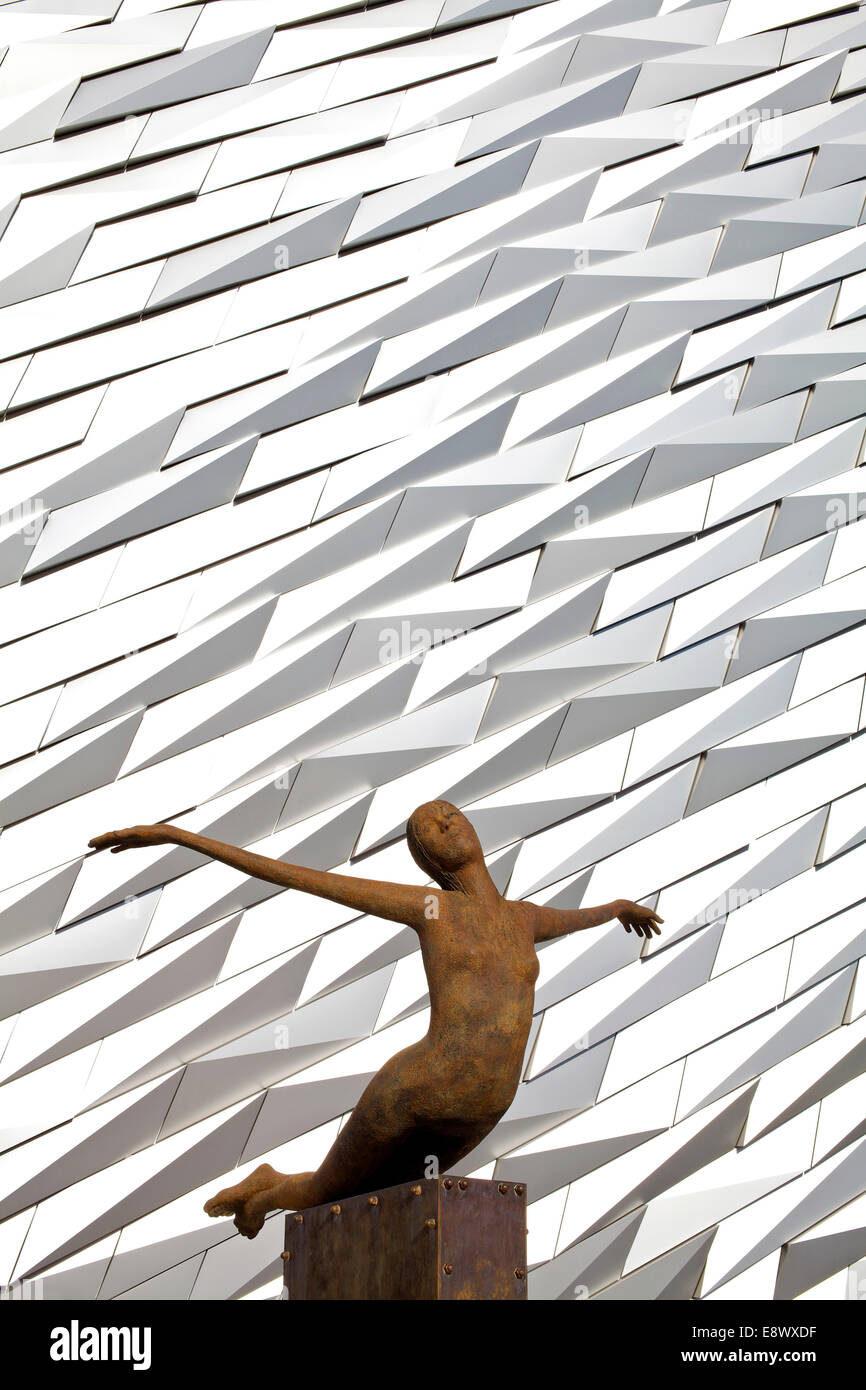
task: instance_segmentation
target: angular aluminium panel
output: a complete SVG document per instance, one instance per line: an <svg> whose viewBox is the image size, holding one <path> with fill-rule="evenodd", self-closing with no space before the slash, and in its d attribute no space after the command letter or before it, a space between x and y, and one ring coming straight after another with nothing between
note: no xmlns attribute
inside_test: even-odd
<svg viewBox="0 0 866 1390"><path fill-rule="evenodd" d="M224 5L28 5L0 13L0 1284L39 1274L47 1299L235 1299L277 1296L282 1218L248 1244L200 1207L236 1171L264 1158L288 1172L316 1167L372 1074L427 1028L427 988L413 932L314 898L300 899L173 846L116 858L87 852L89 836L119 824L162 820L315 867L418 882L403 833L415 804L447 795L474 819L500 892L568 908L628 895L657 908L667 925L650 944L611 926L542 947L534 1024L515 1102L463 1171L528 1184L530 1298L632 1300L855 1296L866 1255L866 915L862 891L866 813L866 486L866 19L802 2L389 0L370 9Z"/></svg>

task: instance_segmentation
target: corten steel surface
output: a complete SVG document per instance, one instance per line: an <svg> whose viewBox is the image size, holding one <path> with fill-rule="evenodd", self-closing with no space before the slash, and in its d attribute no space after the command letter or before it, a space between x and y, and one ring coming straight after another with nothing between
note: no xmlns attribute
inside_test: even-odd
<svg viewBox="0 0 866 1390"><path fill-rule="evenodd" d="M522 1184L450 1177L397 1185L335 1203L327 1203L287 1217L284 1253L285 1284L290 1301L358 1300L377 1301L525 1300L527 1296L526 1267L526 1192Z"/></svg>
<svg viewBox="0 0 866 1390"><path fill-rule="evenodd" d="M539 969L535 944L619 918L627 930L649 937L661 920L648 908L623 899L596 908L565 910L502 898L488 871L479 839L468 819L450 802L434 801L417 808L407 822L407 843L414 859L436 888L364 879L286 864L170 825L139 826L98 836L89 844L117 852L138 846L174 843L196 850L268 882L320 896L357 910L411 926L418 933L430 997L430 1025L425 1037L392 1057L371 1080L317 1171L285 1175L264 1164L235 1186L224 1189L204 1205L211 1217L232 1215L239 1232L253 1238L271 1209L304 1209L419 1178L434 1156L440 1172L452 1169L486 1137L509 1107L519 1084L534 1008L534 988Z"/></svg>

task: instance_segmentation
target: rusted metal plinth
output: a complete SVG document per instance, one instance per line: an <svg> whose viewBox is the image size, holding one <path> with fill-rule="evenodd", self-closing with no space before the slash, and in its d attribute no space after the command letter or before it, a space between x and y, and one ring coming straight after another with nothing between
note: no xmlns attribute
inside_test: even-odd
<svg viewBox="0 0 866 1390"><path fill-rule="evenodd" d="M283 1260L289 1300L523 1300L527 1298L526 1267L526 1194L524 1185L444 1176L400 1185L288 1215Z"/></svg>

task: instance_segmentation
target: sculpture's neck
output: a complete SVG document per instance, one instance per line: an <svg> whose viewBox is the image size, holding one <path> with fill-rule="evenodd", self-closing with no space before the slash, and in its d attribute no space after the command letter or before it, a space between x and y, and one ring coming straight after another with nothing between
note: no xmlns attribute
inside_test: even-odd
<svg viewBox="0 0 866 1390"><path fill-rule="evenodd" d="M458 890L469 896L488 901L492 903L498 901L500 896L483 860L471 862L462 866L455 876Z"/></svg>

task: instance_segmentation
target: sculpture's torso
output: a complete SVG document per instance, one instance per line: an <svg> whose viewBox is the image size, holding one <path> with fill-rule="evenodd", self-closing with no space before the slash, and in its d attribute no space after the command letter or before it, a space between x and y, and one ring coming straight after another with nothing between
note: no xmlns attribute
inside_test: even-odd
<svg viewBox="0 0 866 1390"><path fill-rule="evenodd" d="M430 990L431 1017L428 1035L418 1047L419 1077L440 1121L446 1111L456 1122L488 1120L493 1123L510 1105L518 1085L533 1013L534 987L539 969L527 905L500 899L495 907L459 893L437 893L439 915L431 920L422 940L422 953Z"/></svg>

